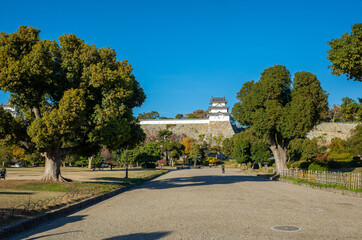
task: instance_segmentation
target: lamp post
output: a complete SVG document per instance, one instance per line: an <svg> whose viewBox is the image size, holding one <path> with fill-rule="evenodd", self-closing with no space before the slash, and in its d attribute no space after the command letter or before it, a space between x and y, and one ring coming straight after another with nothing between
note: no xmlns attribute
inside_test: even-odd
<svg viewBox="0 0 362 240"><path fill-rule="evenodd" d="M161 159L159 163L160 167L161 171L162 169L162 158L163 160L162 155L162 149L163 145L161 143L160 146L160 157Z"/></svg>
<svg viewBox="0 0 362 240"><path fill-rule="evenodd" d="M126 174L125 178L128 179L128 148L126 148Z"/></svg>

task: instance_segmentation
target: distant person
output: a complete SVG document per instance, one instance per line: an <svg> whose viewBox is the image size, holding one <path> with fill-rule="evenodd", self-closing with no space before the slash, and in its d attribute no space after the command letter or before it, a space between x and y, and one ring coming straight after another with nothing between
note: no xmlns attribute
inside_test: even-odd
<svg viewBox="0 0 362 240"><path fill-rule="evenodd" d="M4 181L6 176L7 171L4 167L0 170L0 179L3 178L4 178Z"/></svg>
<svg viewBox="0 0 362 240"><path fill-rule="evenodd" d="M112 162L111 164L110 162L110 170L112 170L113 166Z"/></svg>
<svg viewBox="0 0 362 240"><path fill-rule="evenodd" d="M103 163L101 164L102 170L104 170L105 164Z"/></svg>
<svg viewBox="0 0 362 240"><path fill-rule="evenodd" d="M223 164L221 165L222 173L225 173L225 165Z"/></svg>

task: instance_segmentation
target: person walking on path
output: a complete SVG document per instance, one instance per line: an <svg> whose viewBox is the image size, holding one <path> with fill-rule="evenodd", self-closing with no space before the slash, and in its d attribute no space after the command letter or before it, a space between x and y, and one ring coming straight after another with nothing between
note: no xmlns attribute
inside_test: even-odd
<svg viewBox="0 0 362 240"><path fill-rule="evenodd" d="M221 165L222 173L225 173L225 168L224 164Z"/></svg>
<svg viewBox="0 0 362 240"><path fill-rule="evenodd" d="M0 179L3 178L4 178L4 181L6 176L7 171L4 167L0 170Z"/></svg>

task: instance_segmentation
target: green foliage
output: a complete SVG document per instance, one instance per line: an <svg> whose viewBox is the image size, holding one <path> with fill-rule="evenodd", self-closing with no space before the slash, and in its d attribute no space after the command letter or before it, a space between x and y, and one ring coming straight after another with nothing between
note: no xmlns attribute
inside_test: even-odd
<svg viewBox="0 0 362 240"><path fill-rule="evenodd" d="M80 156L76 162L75 160L75 166L82 167L88 166L88 158L86 157L82 157Z"/></svg>
<svg viewBox="0 0 362 240"><path fill-rule="evenodd" d="M297 161L291 164L291 167L294 168L308 169L308 168L311 163L312 162L306 161L300 160L302 161Z"/></svg>
<svg viewBox="0 0 362 240"><path fill-rule="evenodd" d="M104 160L100 153L99 153L93 158L92 163L93 165L98 166L100 166L103 162L104 164Z"/></svg>
<svg viewBox="0 0 362 240"><path fill-rule="evenodd" d="M152 142L147 144L141 148L139 154L136 155L135 160L137 162L141 163L156 162L160 157L160 147L158 143L156 142Z"/></svg>
<svg viewBox="0 0 362 240"><path fill-rule="evenodd" d="M329 154L333 154L333 153L337 154L346 153L347 149L347 142L344 140L337 138L335 138L331 140L331 142L329 146L330 151Z"/></svg>
<svg viewBox="0 0 362 240"><path fill-rule="evenodd" d="M251 160L250 155L251 157L250 150L250 146L249 142L245 141L236 141L238 142L234 142L233 157L239 164L247 162Z"/></svg>
<svg viewBox="0 0 362 240"><path fill-rule="evenodd" d="M355 157L351 160L350 159L346 160L340 160L336 161L332 160L327 162L328 166L328 168L332 169L349 168L353 168L362 167L362 161L359 157Z"/></svg>
<svg viewBox="0 0 362 240"><path fill-rule="evenodd" d="M267 141L263 140L259 140L251 144L251 159L256 163L262 163L267 161L272 155L271 150L270 152L269 144Z"/></svg>
<svg viewBox="0 0 362 240"><path fill-rule="evenodd" d="M308 168L308 170L319 171L328 171L328 165L325 163L318 162L314 162L310 164Z"/></svg>
<svg viewBox="0 0 362 240"><path fill-rule="evenodd" d="M329 147L330 150L328 154L328 160L331 161L352 161L353 157L357 155L357 158L362 155L362 125L358 125L354 130L352 135L347 139L347 141L337 138L332 139L331 143Z"/></svg>
<svg viewBox="0 0 362 240"><path fill-rule="evenodd" d="M328 157L328 161L351 161L353 159L353 155L351 153L347 152L341 153L333 152L329 152Z"/></svg>
<svg viewBox="0 0 362 240"><path fill-rule="evenodd" d="M169 154L169 157L173 159L177 159L181 156L183 151L185 150L185 146L180 143L173 141L171 142L167 142L163 143L162 151L163 150L167 150Z"/></svg>
<svg viewBox="0 0 362 240"><path fill-rule="evenodd" d="M0 167L8 165L10 165L10 162L13 157L13 153L12 149L9 145L1 144L0 145Z"/></svg>
<svg viewBox="0 0 362 240"><path fill-rule="evenodd" d="M135 149L131 150L126 150L122 151L121 157L120 158L120 162L125 164L129 164L135 162L137 155L139 151L138 149Z"/></svg>
<svg viewBox="0 0 362 240"><path fill-rule="evenodd" d="M184 118L183 114L178 114L174 117L177 119L183 119Z"/></svg>
<svg viewBox="0 0 362 240"><path fill-rule="evenodd" d="M225 156L230 157L232 156L233 148L233 140L229 139L230 138L225 138L222 143L223 147L222 146L222 151Z"/></svg>
<svg viewBox="0 0 362 240"><path fill-rule="evenodd" d="M100 49L88 44L73 34L66 34L58 38L60 42L39 39L39 30L29 27L22 26L13 34L0 33L0 89L11 93L11 102L24 111L32 110L32 115L23 114L30 125L26 130L32 141L40 151L57 151L61 155L74 151L85 150L89 155L98 152L100 145L105 145L110 149L117 149L141 141L144 134L133 115L132 108L141 106L146 97L142 89L132 73L132 67L127 60L117 62L115 49L105 48ZM4 118L0 116L0 121Z"/></svg>
<svg viewBox="0 0 362 240"><path fill-rule="evenodd" d="M282 155L286 153L289 141L295 138L300 138L305 136L320 119L324 119L328 110L327 103L327 94L320 86L320 82L314 74L304 71L295 73L293 83L293 87L291 87L290 73L284 66L278 65L264 69L258 82L251 81L245 83L236 96L240 101L233 106L232 113L235 119L243 126L249 126L257 137L268 139L272 148L279 152L275 157L278 169L283 166L278 166L281 162L286 160L286 156L281 158Z"/></svg>
<svg viewBox="0 0 362 240"><path fill-rule="evenodd" d="M205 118L207 115L207 111L202 110L198 109L200 110L195 110L194 112L187 114L185 118L187 119L200 118Z"/></svg>
<svg viewBox="0 0 362 240"><path fill-rule="evenodd" d="M332 74L339 76L346 73L347 79L352 79L356 81L362 81L362 23L356 23L351 27L352 31L350 34L346 33L342 35L340 39L334 39L327 43L332 47L328 52L328 58L333 64L327 67L332 69Z"/></svg>
<svg viewBox="0 0 362 240"><path fill-rule="evenodd" d="M158 136L160 140L167 141L170 137L172 135L172 131L165 129L164 130L160 130L158 133Z"/></svg>
<svg viewBox="0 0 362 240"><path fill-rule="evenodd" d="M353 133L349 138L347 141L348 147L351 153L355 156L362 156L362 124L356 126Z"/></svg>
<svg viewBox="0 0 362 240"><path fill-rule="evenodd" d="M341 113L344 119L348 121L362 121L362 99L359 99L359 103L352 99L347 97L343 98L342 99L342 103L340 107L341 107Z"/></svg>
<svg viewBox="0 0 362 240"><path fill-rule="evenodd" d="M192 159L196 160L200 160L202 156L201 153L200 149L200 145L196 144L193 144L191 148L190 155L188 156Z"/></svg>
<svg viewBox="0 0 362 240"><path fill-rule="evenodd" d="M137 118L140 119L156 119L160 118L160 116L158 112L156 111L152 111L147 113L143 112L142 114L140 113L139 113Z"/></svg>
<svg viewBox="0 0 362 240"><path fill-rule="evenodd" d="M311 140L307 138L305 139L297 138L292 140L291 140L288 147L288 154L292 160L296 161L301 160L312 160L316 157L318 152L318 148L316 139Z"/></svg>
<svg viewBox="0 0 362 240"><path fill-rule="evenodd" d="M32 153L26 154L25 158L27 159L25 160L31 164L31 166L36 166L43 165L44 163L44 158L42 157L41 156L39 152L34 152Z"/></svg>

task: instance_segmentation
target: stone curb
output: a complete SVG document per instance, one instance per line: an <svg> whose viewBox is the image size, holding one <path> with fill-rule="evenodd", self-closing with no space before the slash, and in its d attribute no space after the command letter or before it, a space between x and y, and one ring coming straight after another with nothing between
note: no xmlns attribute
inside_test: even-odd
<svg viewBox="0 0 362 240"><path fill-rule="evenodd" d="M40 223L72 213L100 202L110 198L123 192L128 191L136 187L168 173L168 171L162 174L150 178L142 182L134 183L107 193L93 197L65 206L61 208L50 211L33 217L27 218L13 224L4 227L0 229L0 239L11 236L18 233L28 230L39 225Z"/></svg>
<svg viewBox="0 0 362 240"><path fill-rule="evenodd" d="M331 192L343 195L351 196L355 197L362 198L362 193L360 192L352 192L348 190L337 189L333 188L324 187L314 186L307 184L303 183L299 183L297 184L292 181L285 179L279 179L278 181L282 182L296 185L306 187L320 190L328 192Z"/></svg>

